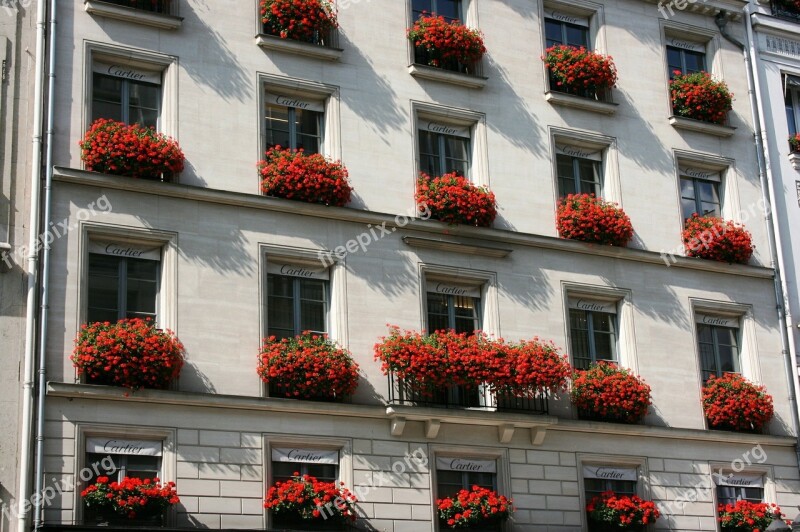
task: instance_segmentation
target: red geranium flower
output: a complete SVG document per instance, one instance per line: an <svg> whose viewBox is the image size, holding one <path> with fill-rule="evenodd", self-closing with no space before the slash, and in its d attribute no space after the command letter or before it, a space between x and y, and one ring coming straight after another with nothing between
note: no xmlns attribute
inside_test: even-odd
<svg viewBox="0 0 800 532"><path fill-rule="evenodd" d="M426 205L430 210L433 218L449 224L462 224L480 227L489 227L496 217L496 203L494 194L485 188L474 185L466 178L455 173L451 173L433 178L422 172L417 183L417 188L415 198L418 205Z"/></svg>
<svg viewBox="0 0 800 532"><path fill-rule="evenodd" d="M745 500L739 500L734 504L720 504L718 507L718 520L722 529L727 532L764 532L769 525L774 521L780 520L783 516L780 508L776 504L760 503L755 503Z"/></svg>
<svg viewBox="0 0 800 532"><path fill-rule="evenodd" d="M616 67L611 57L580 47L559 45L548 48L542 58L546 64L556 86L551 88L564 92L592 97L602 98L608 90L616 85L617 77Z"/></svg>
<svg viewBox="0 0 800 532"><path fill-rule="evenodd" d="M732 109L733 96L730 92L725 82L714 80L708 72L700 72L689 74L682 74L676 70L676 75L670 83L670 89L673 113L677 116L718 124L723 124L726 120L728 111Z"/></svg>
<svg viewBox="0 0 800 532"><path fill-rule="evenodd" d="M260 0L261 19L267 33L286 39L313 42L326 38L332 30L338 27L337 17L334 9L327 0Z"/></svg>
<svg viewBox="0 0 800 532"><path fill-rule="evenodd" d="M170 507L180 502L174 481L162 484L159 478L144 479L126 477L118 482L110 482L108 477L101 476L97 478L96 483L87 487L81 493L85 507L102 512L111 512L132 519L150 517L162 515Z"/></svg>
<svg viewBox="0 0 800 532"><path fill-rule="evenodd" d="M306 202L337 206L345 206L350 200L352 189L349 183L347 170L339 161L335 162L328 161L320 154L306 154L301 150L282 149L280 145L267 150L265 159L258 163L259 173L262 179L261 188L266 195Z"/></svg>
<svg viewBox="0 0 800 532"><path fill-rule="evenodd" d="M438 67L445 63L453 61L469 66L479 61L486 52L481 31L468 28L459 21L448 22L441 16L433 16L421 16L407 32L408 39L418 48L424 50L430 65Z"/></svg>
<svg viewBox="0 0 800 532"><path fill-rule="evenodd" d="M487 527L492 524L501 523L509 518L514 509L512 500L493 491L475 485L469 490L461 490L454 496L441 499L437 499L436 503L440 522L448 528L458 528Z"/></svg>
<svg viewBox="0 0 800 532"><path fill-rule="evenodd" d="M645 416L651 403L650 386L627 369L619 367L614 364L603 361L593 365L590 369L576 372L573 378L571 395L572 401L579 410L608 421L627 423L637 423Z"/></svg>
<svg viewBox="0 0 800 532"><path fill-rule="evenodd" d="M614 203L607 202L590 194L571 194L561 199L557 211L557 227L559 234L562 238L614 246L625 247L633 236L634 232L630 219L625 212Z"/></svg>
<svg viewBox="0 0 800 532"><path fill-rule="evenodd" d="M728 430L739 431L760 431L771 419L774 413L773 400L771 396L767 394L764 387L755 385L737 373L726 373L721 377L711 377L702 390L702 398L704 411L711 427Z"/></svg>
<svg viewBox="0 0 800 532"><path fill-rule="evenodd" d="M653 523L660 517L660 513L653 502L644 500L634 495L617 495L611 490L593 498L587 505L586 509L590 520L599 524L604 524L620 530L637 529Z"/></svg>
<svg viewBox="0 0 800 532"><path fill-rule="evenodd" d="M682 235L685 249L687 256L730 263L746 264L751 257L754 249L751 235L743 226L715 217L703 217L695 213L685 223L685 228Z"/></svg>
<svg viewBox="0 0 800 532"><path fill-rule="evenodd" d="M298 518L310 523L326 521L332 523L348 523L356 520L357 516L355 508L356 498L342 483L320 481L309 475L300 475L296 473L292 478L284 482L277 482L267 491L264 507L272 511L273 515L292 518Z"/></svg>

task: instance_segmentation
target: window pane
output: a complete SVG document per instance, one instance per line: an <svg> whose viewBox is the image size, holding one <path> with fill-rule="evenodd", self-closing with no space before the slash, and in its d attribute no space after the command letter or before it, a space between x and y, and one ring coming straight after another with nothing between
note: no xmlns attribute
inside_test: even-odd
<svg viewBox="0 0 800 532"><path fill-rule="evenodd" d="M129 102L131 106L157 110L160 105L160 95L161 91L159 85L144 83L128 82L130 91Z"/></svg>
<svg viewBox="0 0 800 532"><path fill-rule="evenodd" d="M685 51L684 52L685 61L686 65L686 69L688 73L693 73L703 71L705 70L705 54L699 52Z"/></svg>
<svg viewBox="0 0 800 532"><path fill-rule="evenodd" d="M545 31L546 45L548 48L552 46L563 44L563 35L562 33L563 23L550 19L545 19Z"/></svg>
<svg viewBox="0 0 800 532"><path fill-rule="evenodd" d="M134 478L147 479L152 479L160 476L160 457L150 456L135 456L131 455L125 457L127 462L126 467L126 476Z"/></svg>
<svg viewBox="0 0 800 532"><path fill-rule="evenodd" d="M592 312L592 323L594 331L594 337L595 349L594 358L597 360L616 360L616 338L615 315L608 313Z"/></svg>
<svg viewBox="0 0 800 532"><path fill-rule="evenodd" d="M792 89L786 90L785 101L785 106L787 121L789 129L789 134L793 135L797 133L797 124L795 112L793 102L797 93L798 92Z"/></svg>
<svg viewBox="0 0 800 532"><path fill-rule="evenodd" d="M463 487L462 474L461 472L453 471L437 470L437 487L436 498L442 498L455 496Z"/></svg>
<svg viewBox="0 0 800 532"><path fill-rule="evenodd" d="M275 106L267 106L266 111L266 128L265 133L266 149L279 145L284 148L288 147L292 147L289 135L289 112L287 108Z"/></svg>
<svg viewBox="0 0 800 532"><path fill-rule="evenodd" d="M301 468L305 464L286 462L272 462L272 483L280 482L284 482L290 479L295 473L302 474Z"/></svg>
<svg viewBox="0 0 800 532"><path fill-rule="evenodd" d="M584 47L589 49L588 28L581 26L568 23L564 23L568 45L578 47Z"/></svg>
<svg viewBox="0 0 800 532"><path fill-rule="evenodd" d="M443 330L451 328L449 323L448 300L447 295L430 292L427 295L427 331L431 333L438 330Z"/></svg>
<svg viewBox="0 0 800 532"><path fill-rule="evenodd" d="M419 130L420 171L432 176L437 176L441 174L440 165L440 157L438 141L438 135L423 130Z"/></svg>
<svg viewBox="0 0 800 532"><path fill-rule="evenodd" d="M704 381L713 376L719 376L713 344L701 343L698 345L701 359L701 366L703 373L702 377Z"/></svg>
<svg viewBox="0 0 800 532"><path fill-rule="evenodd" d="M445 172L456 172L464 176L468 176L469 144L468 138L456 137L443 135L446 163Z"/></svg>
<svg viewBox="0 0 800 532"><path fill-rule="evenodd" d="M267 290L267 313L268 335L273 335L280 339L294 335L295 326L294 322L293 289L293 279L290 277L275 275L268 275Z"/></svg>
<svg viewBox="0 0 800 532"><path fill-rule="evenodd" d="M589 340L588 321L586 311L575 309L570 309L570 332L571 348L573 359L573 363L577 369L587 369L591 362L591 356L589 346Z"/></svg>
<svg viewBox="0 0 800 532"><path fill-rule="evenodd" d="M581 182L581 193L590 194L601 195L600 162L587 159L577 159L578 163L578 171Z"/></svg>
<svg viewBox="0 0 800 532"><path fill-rule="evenodd" d="M465 475L466 477L463 489L471 490L471 486L477 485L480 487L492 490L496 490L496 483L495 481L496 475L492 473L473 472L469 472Z"/></svg>
<svg viewBox="0 0 800 532"><path fill-rule="evenodd" d="M419 17L423 12L430 14L434 11L433 0L412 0L412 8L415 19Z"/></svg>
<svg viewBox="0 0 800 532"><path fill-rule="evenodd" d="M158 261L139 259L126 259L127 275L126 283L127 289L127 299L126 316L131 317L155 317L158 288L158 280L160 265Z"/></svg>
<svg viewBox="0 0 800 532"><path fill-rule="evenodd" d="M122 121L122 106L118 103L111 103L100 101L94 101L92 105L92 122L96 121L97 119L104 118L117 121Z"/></svg>
<svg viewBox="0 0 800 532"><path fill-rule="evenodd" d="M472 333L476 330L480 329L480 322L478 316L479 298L459 296L448 296L454 307L455 322L452 326L457 333Z"/></svg>
<svg viewBox="0 0 800 532"><path fill-rule="evenodd" d="M302 300L300 309L301 315L301 324L299 332L306 331L310 331L324 334L327 330L326 323L326 306L324 302Z"/></svg>
<svg viewBox="0 0 800 532"><path fill-rule="evenodd" d="M320 150L320 139L321 133L320 129L321 117L321 113L313 111L306 111L299 109L295 109L295 119L296 129L298 137L297 142L297 147L303 149L309 153L318 153Z"/></svg>
<svg viewBox="0 0 800 532"><path fill-rule="evenodd" d="M667 57L668 69L670 78L674 77L674 71L679 71L683 72L682 54L680 49L668 46L667 49Z"/></svg>
<svg viewBox="0 0 800 532"><path fill-rule="evenodd" d="M101 74L95 73L93 76L93 100L121 104L122 100L122 79Z"/></svg>
<svg viewBox="0 0 800 532"><path fill-rule="evenodd" d="M303 279L298 281L300 285L300 297L305 300L324 301L326 300L325 294L326 290L326 282L321 280L311 280Z"/></svg>
<svg viewBox="0 0 800 532"><path fill-rule="evenodd" d="M317 478L318 480L326 482L336 482L338 479L338 466L331 464L302 464L306 466L307 474Z"/></svg>
<svg viewBox="0 0 800 532"><path fill-rule="evenodd" d="M153 110L133 107L129 109L129 123L134 124L139 124L146 127L150 127L157 130L158 122L158 118L159 114L157 110Z"/></svg>
<svg viewBox="0 0 800 532"><path fill-rule="evenodd" d="M462 19L461 6L461 0L436 0L435 10L437 14L442 16L449 20Z"/></svg>
<svg viewBox="0 0 800 532"><path fill-rule="evenodd" d="M121 259L105 255L95 254L89 254L88 303L88 311L87 318L88 322L103 321L115 322L119 317L119 266Z"/></svg>

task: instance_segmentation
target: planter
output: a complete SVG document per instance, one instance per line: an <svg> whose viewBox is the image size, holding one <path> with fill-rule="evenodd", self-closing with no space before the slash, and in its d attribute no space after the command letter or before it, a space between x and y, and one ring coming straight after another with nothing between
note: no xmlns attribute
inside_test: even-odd
<svg viewBox="0 0 800 532"><path fill-rule="evenodd" d="M415 62L439 68L470 74L476 74L476 66L486 52L482 34L477 30L468 28L458 21L447 22L442 16L421 16L407 32L407 36L415 48Z"/></svg>
<svg viewBox="0 0 800 532"><path fill-rule="evenodd" d="M264 507L271 511L273 520L282 524L287 523L302 530L342 530L357 519L355 507L356 497L341 484L334 482L322 482L309 475L296 475L285 482L276 482L268 491L265 498ZM325 501L321 505L314 501ZM329 526L335 528L321 528Z"/></svg>
<svg viewBox="0 0 800 532"><path fill-rule="evenodd" d="M670 92L674 116L693 119L713 124L722 125L727 121L727 113L732 109L732 101L733 97L724 81L713 80L708 72L700 72L683 75L676 71L675 76L670 83Z"/></svg>
<svg viewBox="0 0 800 532"><path fill-rule="evenodd" d="M714 217L702 217L695 213L685 223L685 228L682 235L686 256L729 263L746 264L751 257L754 249L751 235L744 227L733 222Z"/></svg>
<svg viewBox="0 0 800 532"><path fill-rule="evenodd" d="M628 370L606 362L600 362L587 370L576 372L573 377L571 399L578 409L581 419L633 424L640 422L647 413L651 403L650 386Z"/></svg>
<svg viewBox="0 0 800 532"><path fill-rule="evenodd" d="M591 100L606 101L610 99L609 95L611 88L616 85L617 77L616 67L611 57L580 47L557 45L547 49L541 58L547 66L550 77L550 90L562 92Z"/></svg>
<svg viewBox="0 0 800 532"><path fill-rule="evenodd" d="M508 519L513 511L513 501L493 491L474 485L470 490L462 490L454 496L441 499L437 499L436 503L440 527L449 529L497 531L501 529L502 523Z"/></svg>
<svg viewBox="0 0 800 532"><path fill-rule="evenodd" d="M261 20L264 26L264 33L282 38L299 41L321 46L330 46L330 37L338 25L335 11L327 0L260 0Z"/></svg>
<svg viewBox="0 0 800 532"><path fill-rule="evenodd" d="M350 200L352 189L349 183L347 170L339 161L333 162L328 160L320 154L306 154L301 150L284 149L278 146L266 151L265 159L258 162L258 169L261 180L261 189L265 195L305 202L334 206L345 206Z"/></svg>
<svg viewBox="0 0 800 532"><path fill-rule="evenodd" d="M184 347L171 331L164 331L157 329L153 321L135 318L122 320L116 323L100 322L83 325L75 341L75 347L71 359L79 375L84 375L89 383L116 386L121 386L135 390L142 388L165 389L178 377L184 362Z"/></svg>
<svg viewBox="0 0 800 532"><path fill-rule="evenodd" d="M557 229L561 238L579 240L584 242L622 247L626 246L633 236L634 232L630 219L624 211L615 204L596 197L592 194L570 194L560 200L557 211Z"/></svg>
<svg viewBox="0 0 800 532"><path fill-rule="evenodd" d="M737 373L726 373L721 378L712 377L703 388L702 393L703 408L710 428L743 432L759 433L772 419L774 413L773 398L767 394L764 387L755 385Z"/></svg>
<svg viewBox="0 0 800 532"><path fill-rule="evenodd" d="M270 386L270 396L310 400L319 400L331 402L340 401L353 394L358 384L358 367L347 350L340 348L325 336L305 332L297 337L283 339L279 341L272 337L265 339L259 356L257 372L263 381Z"/></svg>
<svg viewBox="0 0 800 532"><path fill-rule="evenodd" d="M751 532L755 530L765 531L772 522L783 519L783 514L778 506L774 504L764 503L755 503L745 500L739 500L734 504L720 504L718 507L718 521L723 532Z"/></svg>
<svg viewBox="0 0 800 532"><path fill-rule="evenodd" d="M82 152L81 157L87 170L108 174L147 179L169 181L184 169L184 155L176 141L150 128L139 126L138 124L130 125L106 119L98 119L91 126L80 143Z"/></svg>
<svg viewBox="0 0 800 532"><path fill-rule="evenodd" d="M431 177L421 172L418 180L415 198L417 204L427 206L431 213L431 218L450 224L461 224L479 227L489 227L496 217L496 203L494 194L486 188L474 185L467 179L454 173L446 174L440 177Z"/></svg>
<svg viewBox="0 0 800 532"><path fill-rule="evenodd" d="M87 513L86 522L94 522L100 526L115 526L134 527L163 526L167 510L180 502L174 483L170 482L162 484L158 478L152 480L126 477L118 482L113 482L106 476L97 477L96 483L87 487L80 493Z"/></svg>
<svg viewBox="0 0 800 532"><path fill-rule="evenodd" d="M644 530L646 526L655 523L660 516L660 512L652 501L644 500L634 495L617 495L611 490L594 497L587 505L586 509L590 526L590 531L594 532L629 531L637 531Z"/></svg>

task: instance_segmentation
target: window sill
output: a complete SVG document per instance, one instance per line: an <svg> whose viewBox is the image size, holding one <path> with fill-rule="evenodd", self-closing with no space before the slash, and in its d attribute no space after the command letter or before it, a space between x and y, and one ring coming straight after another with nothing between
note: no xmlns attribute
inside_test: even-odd
<svg viewBox="0 0 800 532"><path fill-rule="evenodd" d="M0 242L0 257L4 257L6 253L10 253L12 248L10 244L4 242ZM11 270L11 263L4 260L0 260L0 273L5 273Z"/></svg>
<svg viewBox="0 0 800 532"><path fill-rule="evenodd" d="M555 105L572 108L580 109L606 115L612 115L616 113L619 104L608 102L604 102L555 91L549 91L545 93L545 98L551 105Z"/></svg>
<svg viewBox="0 0 800 532"><path fill-rule="evenodd" d="M736 128L734 127L704 122L699 120L689 119L681 117L671 116L668 122L676 129L703 133L723 138L727 138L734 135Z"/></svg>
<svg viewBox="0 0 800 532"><path fill-rule="evenodd" d="M182 25L183 18L176 16L149 12L132 8L106 3L100 0L84 0L84 7L85 11L91 14L119 20L141 24L163 29L174 30L179 29Z"/></svg>
<svg viewBox="0 0 800 532"><path fill-rule="evenodd" d="M409 65L409 74L416 78L442 82L472 89L483 89L487 84L489 78L470 75L429 66L416 64Z"/></svg>
<svg viewBox="0 0 800 532"><path fill-rule="evenodd" d="M800 153L790 153L789 156L789 160L795 170L800 170Z"/></svg>
<svg viewBox="0 0 800 532"><path fill-rule="evenodd" d="M279 37L263 34L256 35L256 44L263 49L277 51L297 55L330 61L338 61L341 57L343 50L339 48L326 47Z"/></svg>

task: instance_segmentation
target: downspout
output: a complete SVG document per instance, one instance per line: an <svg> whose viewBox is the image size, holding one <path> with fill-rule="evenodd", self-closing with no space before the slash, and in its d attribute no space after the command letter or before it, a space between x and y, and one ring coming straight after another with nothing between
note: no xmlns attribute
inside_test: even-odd
<svg viewBox="0 0 800 532"><path fill-rule="evenodd" d="M789 310L789 295L785 289L786 283L784 260L779 250L783 249L779 221L773 214L773 207L777 204L776 200L773 177L769 158L765 115L761 98L761 84L757 64L758 56L756 52L753 34L751 14L754 0L744 7L746 37L746 46L727 33L727 23L724 10L716 16L716 22L722 36L742 50L747 70L748 95L755 126L754 140L756 147L764 215L767 227L770 250L770 265L774 270L774 288L781 333L781 346L789 388L793 425L798 442L795 448L798 462L800 466L800 417L797 400L797 384L794 376L796 368L794 338L789 332L793 322Z"/></svg>
<svg viewBox="0 0 800 532"><path fill-rule="evenodd" d="M37 413L35 477L35 494L42 494L44 489L44 458L46 379L46 353L49 307L49 284L50 246L45 246L43 250L41 273L41 302L39 332L38 394ZM50 18L48 31L49 51L47 106L45 156L44 212L43 223L45 230L49 228L51 217L53 162L53 150L56 67L56 0L50 0ZM35 497L34 502L34 530L40 530L43 520L43 497Z"/></svg>
<svg viewBox="0 0 800 532"><path fill-rule="evenodd" d="M34 385L34 370L35 366L38 271L39 262L40 200L42 157L43 103L44 99L45 29L47 11L46 0L39 0L37 9L35 57L35 71L33 101L31 172L30 232L26 271L27 279L25 344L24 359L20 446L17 528L19 532L27 532L31 470L31 455L33 427Z"/></svg>

